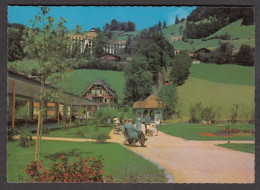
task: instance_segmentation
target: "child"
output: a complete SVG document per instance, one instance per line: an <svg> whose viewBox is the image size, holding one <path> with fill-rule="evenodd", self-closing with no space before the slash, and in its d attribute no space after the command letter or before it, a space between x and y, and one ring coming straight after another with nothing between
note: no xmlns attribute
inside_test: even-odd
<svg viewBox="0 0 260 190"><path fill-rule="evenodd" d="M156 136L158 136L159 127L160 123L160 119L158 118L156 118L155 125L156 123L155 129L156 127Z"/></svg>

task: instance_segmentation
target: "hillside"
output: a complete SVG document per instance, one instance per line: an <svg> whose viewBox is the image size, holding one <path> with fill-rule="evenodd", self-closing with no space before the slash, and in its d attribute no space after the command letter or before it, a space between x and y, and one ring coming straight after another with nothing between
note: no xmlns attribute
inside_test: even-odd
<svg viewBox="0 0 260 190"><path fill-rule="evenodd" d="M64 82L57 84L57 87L61 85L65 88L69 88L71 92L77 95L81 96L84 92L90 85L92 83L100 77L101 78L105 80L110 86L110 87L114 89L119 97L119 102L121 102L124 97L125 81L125 79L124 72L111 71L97 70L81 69L79 69L74 71L73 75Z"/></svg>
<svg viewBox="0 0 260 190"><path fill-rule="evenodd" d="M192 65L190 70L191 74L183 86L178 87L178 94L179 100L178 104L182 106L183 116L187 118L190 116L189 111L190 107L195 104L201 102L203 106L213 106L214 109L219 109L221 114L221 119L229 119L231 110L234 104L239 104L238 116L243 119L244 115L249 115L252 111L254 107L254 69L251 67L246 67L235 65L227 65L205 64L200 64L198 65Z"/></svg>
<svg viewBox="0 0 260 190"><path fill-rule="evenodd" d="M240 48L241 45L244 44L250 45L251 47L255 47L255 25L248 25L250 26L241 25L242 21L242 19L240 19L222 28L215 33L210 36L205 39L207 39L211 37L223 35L223 34L227 33L231 36L231 40L224 40L229 42L235 46L235 48ZM214 49L219 46L219 39L212 39L205 41L201 39L187 39L188 41L187 42L181 41L173 41L170 34L173 33L177 33L179 27L180 23L176 25L175 24L168 26L167 31L162 31L165 36L170 42L174 47L176 49L184 50L188 50L190 51L199 49L205 47L205 48ZM191 46L190 42L194 42Z"/></svg>
<svg viewBox="0 0 260 190"><path fill-rule="evenodd" d="M136 30L136 31L123 32L123 34L122 31L112 31L113 37L114 39L119 40L125 40L125 42L128 38L128 36L132 36L130 37L132 38L138 35L138 33L139 35L141 31ZM120 34L121 32L122 34Z"/></svg>

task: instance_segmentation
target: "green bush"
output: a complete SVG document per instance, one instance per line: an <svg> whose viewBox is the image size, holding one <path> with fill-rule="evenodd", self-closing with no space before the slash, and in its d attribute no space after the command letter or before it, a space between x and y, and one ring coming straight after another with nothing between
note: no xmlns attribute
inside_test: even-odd
<svg viewBox="0 0 260 190"><path fill-rule="evenodd" d="M21 147L29 147L33 145L33 143L31 133L29 130L22 128L20 132L20 139L19 143Z"/></svg>
<svg viewBox="0 0 260 190"><path fill-rule="evenodd" d="M103 133L95 135L93 137L94 140L95 138L96 142L100 143L104 143L108 138L109 140L109 136L106 134L101 134Z"/></svg>
<svg viewBox="0 0 260 190"><path fill-rule="evenodd" d="M195 123L197 123L201 121L202 117L202 110L203 108L201 103L201 102L194 105L191 106L190 111L191 119L190 117L190 122Z"/></svg>
<svg viewBox="0 0 260 190"><path fill-rule="evenodd" d="M101 126L106 126L108 118L110 118L112 122L112 119L119 116L119 112L118 109L109 107L104 107L100 108L97 112L96 110L94 117L95 115L95 117L96 126L103 125Z"/></svg>
<svg viewBox="0 0 260 190"><path fill-rule="evenodd" d="M83 129L78 128L76 132L76 135L80 137L84 137L85 135Z"/></svg>
<svg viewBox="0 0 260 190"><path fill-rule="evenodd" d="M8 141L14 141L13 136L17 135L18 133L17 129L13 128L10 126L8 126Z"/></svg>
<svg viewBox="0 0 260 190"><path fill-rule="evenodd" d="M42 130L42 134L49 134L49 130L47 126L45 125L43 125Z"/></svg>

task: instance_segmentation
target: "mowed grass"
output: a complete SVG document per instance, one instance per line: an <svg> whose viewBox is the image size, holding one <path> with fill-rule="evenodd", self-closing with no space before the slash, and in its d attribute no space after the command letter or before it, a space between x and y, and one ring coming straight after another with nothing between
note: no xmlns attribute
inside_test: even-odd
<svg viewBox="0 0 260 190"><path fill-rule="evenodd" d="M247 85L253 86L254 84L254 67L249 67L237 65L225 64L224 65L210 64L200 63L202 64L196 64L191 66L190 71L190 76L196 78L214 82L226 84Z"/></svg>
<svg viewBox="0 0 260 190"><path fill-rule="evenodd" d="M120 100L122 100L125 96L124 97L125 81L125 77L124 72L112 71L98 70L92 69L94 70L86 69L78 69L73 72L72 76L66 79L67 80L56 85L60 86L60 85L71 90L71 92L77 95L81 95L87 90L89 86L99 78L100 78L106 81L109 85L109 86L115 90L117 95L118 95Z"/></svg>
<svg viewBox="0 0 260 190"><path fill-rule="evenodd" d="M218 146L228 148L234 150L245 152L251 153L254 154L255 152L255 144L248 144L244 143L246 144L238 143L231 143L229 144L220 144L216 146Z"/></svg>
<svg viewBox="0 0 260 190"><path fill-rule="evenodd" d="M242 129L254 129L254 125L250 124L231 124L229 125L225 124L224 126L212 125L211 126L195 124L168 124L161 126L159 130L168 134L171 135L184 138L190 140L201 140L205 141L212 140L255 140L254 136L250 135L238 136L227 137L215 136L205 136L199 134L203 133L217 133L224 129L228 126L231 128Z"/></svg>
<svg viewBox="0 0 260 190"><path fill-rule="evenodd" d="M192 65L190 69L191 74L190 75L183 85L178 87L177 91L178 95L178 105L181 105L182 111L184 117L190 117L190 113L189 111L192 105L201 102L203 107L212 107L216 110L218 107L220 114L220 118L225 120L230 119L231 114L231 110L234 104L239 104L238 113L238 118L242 119L249 118L250 113L253 111L254 107L254 67L246 67L235 65L227 65L205 64L200 64L198 65Z"/></svg>
<svg viewBox="0 0 260 190"><path fill-rule="evenodd" d="M165 174L163 170L159 170L156 165L155 165L122 146L118 144L112 143L104 143L82 142L46 141L42 140L40 150L40 159L43 163L43 169L49 168L51 163L59 159L59 155L64 155L69 158L69 162L77 161L78 157L87 158L92 157L96 158L102 154L104 166L104 176L112 174L114 182L120 182L124 183L131 182L135 182L135 180L139 180L145 182L166 182ZM34 154L35 146L27 148L21 148L17 142L12 142L7 144L8 151L7 158L7 174L8 182L21 182L29 180L24 173L24 169L27 164L34 159Z"/></svg>
<svg viewBox="0 0 260 190"><path fill-rule="evenodd" d="M51 131L50 130L49 134L44 134L41 136L52 137L57 137L74 138L82 138L91 139L95 136L99 134L104 134L109 135L110 131L114 128L110 126L108 127L96 127L93 125L89 126L84 126L76 127L68 129L64 129L64 128L59 130ZM77 134L77 130L79 130L83 132L84 136L78 136Z"/></svg>

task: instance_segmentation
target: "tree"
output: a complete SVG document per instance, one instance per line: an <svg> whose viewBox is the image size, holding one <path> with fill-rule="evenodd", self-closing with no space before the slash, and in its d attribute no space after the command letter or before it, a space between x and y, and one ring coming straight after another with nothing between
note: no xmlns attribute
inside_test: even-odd
<svg viewBox="0 0 260 190"><path fill-rule="evenodd" d="M176 14L175 24L178 24L180 22L177 15Z"/></svg>
<svg viewBox="0 0 260 190"><path fill-rule="evenodd" d="M177 85L181 85L184 84L185 80L188 78L189 74L189 68L191 67L192 61L192 60L188 54L183 54L176 56L173 60L172 65L172 69L170 75L170 79L173 83Z"/></svg>
<svg viewBox="0 0 260 190"><path fill-rule="evenodd" d="M236 56L236 61L239 65L250 66L254 66L254 58L253 51L251 47L247 45L241 45L240 49Z"/></svg>
<svg viewBox="0 0 260 190"><path fill-rule="evenodd" d="M159 100L163 101L164 105L163 105L165 110L168 114L173 112L174 114L177 101L177 89L175 85L171 84L169 85L160 87L159 94L158 93Z"/></svg>
<svg viewBox="0 0 260 190"><path fill-rule="evenodd" d="M32 25L32 29L27 29L27 35L23 44L24 50L27 54L38 59L39 67L36 72L36 73L41 82L39 102L38 120L37 129L37 134L35 154L35 161L38 161L39 157L39 144L40 142L39 135L42 128L43 121L42 117L43 111L45 108L43 103L48 97L46 94L44 87L46 79L54 73L59 72L62 80L62 73L70 72L71 70L67 66L66 61L64 56L64 52L66 52L70 42L66 35L67 30L64 26L64 23L66 23L66 19L62 18L56 24L54 18L48 15L50 11L50 8L46 6L40 6L40 12L35 16L34 20L29 20Z"/></svg>
<svg viewBox="0 0 260 190"><path fill-rule="evenodd" d="M159 21L158 26L159 31L160 30L162 26L161 21Z"/></svg>
<svg viewBox="0 0 260 190"><path fill-rule="evenodd" d="M126 100L128 103L137 101L138 100L142 100L144 99L151 94L152 90L153 80L152 81L153 74L148 70L149 66L147 60L144 56L137 55L132 58L130 62L127 66L125 70L126 79L126 83L127 89L125 89Z"/></svg>
<svg viewBox="0 0 260 190"><path fill-rule="evenodd" d="M22 24L20 28L19 26L19 31L17 32L11 28L8 28L8 61L14 61L23 59L25 55L22 48L21 44L23 40L24 31L24 27Z"/></svg>
<svg viewBox="0 0 260 190"><path fill-rule="evenodd" d="M222 42L224 43L220 43L220 45L217 49L217 58L216 63L219 64L229 64L233 62L233 58L232 53L234 46L234 45L229 42Z"/></svg>
<svg viewBox="0 0 260 190"><path fill-rule="evenodd" d="M200 102L196 104L191 106L190 111L191 119L190 117L190 122L195 123L197 123L201 121L202 117L201 112L202 114L202 110L203 108L201 102Z"/></svg>
<svg viewBox="0 0 260 190"><path fill-rule="evenodd" d="M80 25L76 25L74 29L71 31L75 34L82 34L82 27Z"/></svg>
<svg viewBox="0 0 260 190"><path fill-rule="evenodd" d="M163 29L167 28L166 23L166 21L164 19L163 25Z"/></svg>
<svg viewBox="0 0 260 190"><path fill-rule="evenodd" d="M136 25L135 27L135 23L129 21L127 24L128 26L128 31L135 31Z"/></svg>
<svg viewBox="0 0 260 190"><path fill-rule="evenodd" d="M130 35L129 35L127 39L126 45L124 51L125 53L129 55L132 54L133 48L133 42Z"/></svg>
<svg viewBox="0 0 260 190"><path fill-rule="evenodd" d="M103 32L99 32L101 33L98 33L97 37L93 40L94 47L93 48L94 55L97 57L101 56L104 52L104 48L106 45L108 41L108 40L106 36Z"/></svg>
<svg viewBox="0 0 260 190"><path fill-rule="evenodd" d="M113 19L111 22L110 26L110 30L113 31L117 30L118 28L118 21L117 23L116 19Z"/></svg>
<svg viewBox="0 0 260 190"><path fill-rule="evenodd" d="M107 22L104 27L103 26L104 32L105 32L109 30L110 30L110 26Z"/></svg>
<svg viewBox="0 0 260 190"><path fill-rule="evenodd" d="M201 113L201 116L203 120L210 121L214 120L216 114L213 109L213 107L207 107L203 108L203 109Z"/></svg>

